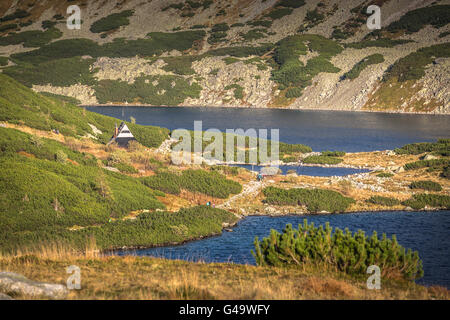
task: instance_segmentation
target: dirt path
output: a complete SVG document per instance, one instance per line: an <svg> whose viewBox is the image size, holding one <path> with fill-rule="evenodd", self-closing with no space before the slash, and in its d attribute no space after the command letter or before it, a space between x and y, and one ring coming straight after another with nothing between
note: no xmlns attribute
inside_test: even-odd
<svg viewBox="0 0 450 320"><path fill-rule="evenodd" d="M262 181L263 182L255 181L250 181L250 182L244 185L243 188L242 192L233 196L229 199L223 203L217 206L217 208L225 209L229 209L231 208L233 203L240 199L244 197L253 197L257 195L261 189L268 185L268 182Z"/></svg>

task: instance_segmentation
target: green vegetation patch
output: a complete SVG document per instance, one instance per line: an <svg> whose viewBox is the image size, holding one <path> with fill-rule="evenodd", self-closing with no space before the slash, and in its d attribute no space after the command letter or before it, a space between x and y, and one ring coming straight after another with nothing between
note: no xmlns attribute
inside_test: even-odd
<svg viewBox="0 0 450 320"><path fill-rule="evenodd" d="M118 29L119 27L129 25L129 18L134 14L133 10L127 10L119 13L115 13L107 16L93 23L90 28L90 31L94 33L98 33L110 31Z"/></svg>
<svg viewBox="0 0 450 320"><path fill-rule="evenodd" d="M44 46L48 44L52 41L61 37L62 33L59 29L51 27L45 31L36 30L20 32L21 33L11 33L4 37L0 37L0 46L16 45L21 44L25 47L40 47Z"/></svg>
<svg viewBox="0 0 450 320"><path fill-rule="evenodd" d="M243 95L244 88L241 86L237 84L231 84L233 85L228 85L223 89L227 90L231 90L234 89L234 95L235 99L243 99L244 97L244 93Z"/></svg>
<svg viewBox="0 0 450 320"><path fill-rule="evenodd" d="M89 124L93 125L103 132L98 137L99 142L106 143L111 137L113 128L117 122L117 119L90 112L83 109L56 99L38 94L32 91L6 75L0 74L0 121L5 121L16 124L21 124L41 130L48 131L53 129L57 129L66 136L77 137L84 136L88 134L95 135ZM149 147L158 147L168 136L170 130L167 129L149 126L142 126L126 122L136 138L143 145Z"/></svg>
<svg viewBox="0 0 450 320"><path fill-rule="evenodd" d="M423 180L419 181L415 181L410 184L410 188L413 189L421 189L429 191L440 191L442 190L442 186L438 183L430 180Z"/></svg>
<svg viewBox="0 0 450 320"><path fill-rule="evenodd" d="M416 143L408 144L400 148L397 148L394 150L396 154L405 154L416 155L428 152L435 152L442 153L450 151L450 139L438 139L437 142L432 142Z"/></svg>
<svg viewBox="0 0 450 320"><path fill-rule="evenodd" d="M9 60L8 57L6 57L0 56L0 66L4 66L8 65Z"/></svg>
<svg viewBox="0 0 450 320"><path fill-rule="evenodd" d="M184 189L193 192L197 192L217 198L227 198L231 194L239 194L242 190L242 186L237 182L228 179L221 174L215 171L193 170L189 169L184 171L179 175L175 173L171 173L166 171L159 172L157 175L144 178L142 180L144 184L151 188L172 194L179 194L183 188Z"/></svg>
<svg viewBox="0 0 450 320"><path fill-rule="evenodd" d="M97 166L97 161L89 156L71 150L57 142L38 138L10 129L2 129L2 136L1 147L3 151L0 160L0 188L2 192L0 213L2 217L0 224L1 233L3 237L16 236L20 238L24 233L36 231L50 233L59 227L66 228L74 225L85 226L100 223L106 223L110 217L121 217L134 210L165 208L155 197L161 193L155 192L141 184L139 180L123 175L107 171ZM23 157L14 152L27 152ZM74 164L64 159L70 159L78 163Z"/></svg>
<svg viewBox="0 0 450 320"><path fill-rule="evenodd" d="M375 175L378 177L383 178L389 178L394 176L394 174L387 172L381 172Z"/></svg>
<svg viewBox="0 0 450 320"><path fill-rule="evenodd" d="M335 55L341 52L343 49L340 45L333 41L317 35L294 35L281 40L277 45L274 56L274 59L278 66L272 73L272 79L280 85L280 89L293 88L299 88L300 90L310 85L313 77L322 72L326 72L335 73L341 70L337 68L328 60ZM319 53L319 56L309 59L306 66L299 60L299 55L307 55L308 49ZM298 92L291 92L291 95L298 96Z"/></svg>
<svg viewBox="0 0 450 320"><path fill-rule="evenodd" d="M421 160L405 164L404 167L405 170L415 170L419 169L424 168L438 169L448 165L450 165L450 159L434 159L430 160Z"/></svg>
<svg viewBox="0 0 450 320"><path fill-rule="evenodd" d="M450 5L437 5L435 6L425 7L409 11L404 15L397 21L391 23L386 29L391 32L395 32L401 30L405 30L410 33L416 32L423 28L426 25L430 25L436 28L442 27L446 25L450 22Z"/></svg>
<svg viewBox="0 0 450 320"><path fill-rule="evenodd" d="M386 73L383 79L385 82L393 78L397 78L401 82L409 80L417 80L421 78L425 75L425 67L433 62L435 58L444 57L450 57L450 43L442 43L444 44L439 44L428 47L422 48L398 60L394 64Z"/></svg>
<svg viewBox="0 0 450 320"><path fill-rule="evenodd" d="M180 76L171 76L146 76L137 78L132 85L124 81L112 80L104 80L100 81L94 86L96 97L100 103L115 102L123 103L128 102L136 102L144 104L159 105L180 105L187 97L198 98L202 89L201 86L196 83L189 84L189 81Z"/></svg>
<svg viewBox="0 0 450 320"><path fill-rule="evenodd" d="M431 207L437 208L450 209L450 196L446 195L430 194L416 194L412 196L412 198L407 200L403 202L403 204L417 210L425 208L426 206Z"/></svg>
<svg viewBox="0 0 450 320"><path fill-rule="evenodd" d="M67 103L74 105L81 105L81 101L73 97L71 97L63 95L56 94L48 92L40 92L41 95L55 99Z"/></svg>
<svg viewBox="0 0 450 320"><path fill-rule="evenodd" d="M54 60L34 65L26 63L20 63L17 65L5 68L3 72L7 75L27 86L32 88L32 85L45 85L50 84L54 86L60 86L64 87L76 84L94 85L96 82L90 70L91 66L95 61L95 59L84 59L80 57L74 57L70 58Z"/></svg>
<svg viewBox="0 0 450 320"><path fill-rule="evenodd" d="M277 3L277 6L291 8L299 8L306 4L304 0L282 0Z"/></svg>
<svg viewBox="0 0 450 320"><path fill-rule="evenodd" d="M264 16L273 20L275 20L283 18L285 16L290 15L293 11L293 9L289 8L285 7L287 8L277 8L273 10Z"/></svg>
<svg viewBox="0 0 450 320"><path fill-rule="evenodd" d="M171 33L155 32L149 33L145 39L129 40L121 38L116 38L111 42L100 45L93 41L88 39L69 39L56 41L35 50L11 55L14 59L35 64L57 59L88 55L94 58L101 57L133 57L137 55L150 57L155 55L159 55L164 52L173 50L184 51L192 48L194 44L205 37L206 33L202 30L191 30Z"/></svg>
<svg viewBox="0 0 450 320"><path fill-rule="evenodd" d="M343 160L339 158L331 156L317 155L312 155L303 159L303 163L312 164L330 164L332 165L341 163Z"/></svg>
<svg viewBox="0 0 450 320"><path fill-rule="evenodd" d="M140 214L135 220L131 220L117 221L103 225L99 228L93 227L74 232L70 237L77 243L84 243L86 238L94 237L98 246L103 249L111 249L126 246L130 247L143 246L152 246L192 240L211 235L220 234L224 223L232 224L236 222L237 218L231 213L224 210L212 208L208 206L198 206L191 208L181 209L177 212L157 212Z"/></svg>
<svg viewBox="0 0 450 320"><path fill-rule="evenodd" d="M0 18L0 22L11 21L17 19L21 19L30 16L30 12L29 14L27 11L20 9L16 9L16 11L15 12L4 16Z"/></svg>
<svg viewBox="0 0 450 320"><path fill-rule="evenodd" d="M353 80L357 78L364 69L371 65L377 64L381 63L385 61L383 55L379 54L375 54L368 56L363 59L354 65L351 70L350 70L341 77L344 79L348 79Z"/></svg>
<svg viewBox="0 0 450 320"><path fill-rule="evenodd" d="M398 200L394 198L379 196L373 196L366 200L366 202L373 204L387 206L393 206L401 204L402 203Z"/></svg>
<svg viewBox="0 0 450 320"><path fill-rule="evenodd" d="M332 267L339 271L358 278L366 278L367 268L372 265L384 266L381 272L381 276L409 280L414 280L423 276L422 264L417 251L413 252L408 248L407 252L397 241L395 235L389 240L384 233L380 240L375 230L370 238L360 230L353 234L347 229L343 231L338 228L332 229L327 222L325 226L315 227L313 223L308 224L305 218L303 226L299 224L298 229L293 229L289 223L281 234L272 229L270 236L260 242L256 237L254 245L256 249L252 252L258 265L265 266L290 267L301 268L306 265L317 267Z"/></svg>
<svg viewBox="0 0 450 320"><path fill-rule="evenodd" d="M323 211L332 213L339 212L344 212L350 204L354 203L353 199L344 196L338 192L324 189L310 189L298 188L286 190L274 187L268 187L262 190L265 197L265 201L270 204L277 205L289 205L293 206L300 205L306 206L309 212L318 213Z"/></svg>

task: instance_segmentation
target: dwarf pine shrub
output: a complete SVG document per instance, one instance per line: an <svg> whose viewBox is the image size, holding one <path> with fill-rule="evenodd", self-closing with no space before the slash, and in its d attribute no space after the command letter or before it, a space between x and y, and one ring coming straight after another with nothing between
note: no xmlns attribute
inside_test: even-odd
<svg viewBox="0 0 450 320"><path fill-rule="evenodd" d="M346 228L344 232L338 228L333 229L327 222L324 226L315 227L313 223L309 224L305 218L303 225L299 225L297 229L293 229L292 225L288 224L282 233L272 230L269 236L261 241L256 237L254 244L255 249L251 251L257 264L262 266L291 267L299 267L306 266L321 267L330 266L336 270L354 276L365 276L367 267L371 265L380 266L382 277L400 279L414 280L423 277L422 262L417 251L407 250L398 243L395 234L389 240L384 233L380 240L375 230L370 238L360 229L353 234Z"/></svg>
<svg viewBox="0 0 450 320"><path fill-rule="evenodd" d="M303 205L311 212L319 212L323 211L330 212L342 212L346 210L350 204L354 202L353 199L345 197L338 192L324 189L314 189L296 188L287 190L269 186L263 190L266 202L273 205L292 205L290 206Z"/></svg>
<svg viewBox="0 0 450 320"><path fill-rule="evenodd" d="M415 181L410 184L410 188L413 189L421 189L431 191L441 191L442 189L441 185L439 183L429 180L423 180L419 181Z"/></svg>

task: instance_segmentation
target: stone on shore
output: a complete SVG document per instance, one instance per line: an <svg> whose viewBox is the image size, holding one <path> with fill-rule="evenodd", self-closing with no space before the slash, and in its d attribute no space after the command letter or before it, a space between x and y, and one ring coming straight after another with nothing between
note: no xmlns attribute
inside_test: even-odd
<svg viewBox="0 0 450 320"><path fill-rule="evenodd" d="M40 297L52 299L64 299L68 293L68 289L64 286L60 284L54 284L39 282L28 279L22 275L16 273L10 272L0 272L0 292L7 294L22 295L36 297Z"/></svg>

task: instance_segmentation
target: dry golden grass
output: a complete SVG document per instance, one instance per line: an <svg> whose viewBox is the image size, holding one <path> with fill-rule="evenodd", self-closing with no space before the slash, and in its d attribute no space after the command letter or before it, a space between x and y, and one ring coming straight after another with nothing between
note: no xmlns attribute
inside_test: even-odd
<svg viewBox="0 0 450 320"><path fill-rule="evenodd" d="M270 299L449 299L450 295L447 289L439 287L428 288L409 282L394 282L382 279L382 290L367 290L364 277L358 280L327 270L290 269L217 263L211 264L143 257L127 256L123 257L109 256L101 256L92 244L85 252L77 252L61 245L38 247L33 251L21 252L14 255L0 256L0 270L5 271L17 272L33 280L65 284L68 276L65 269L70 265L75 265L81 268L81 281L82 289L69 292L68 299L249 299L253 300ZM30 297L14 297L20 299L26 299Z"/></svg>

